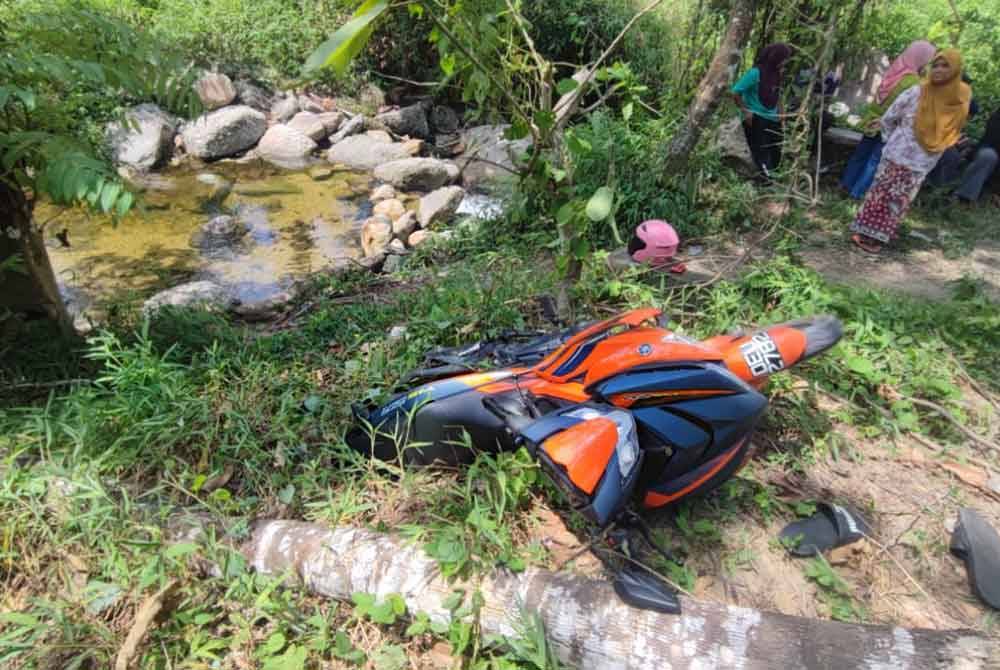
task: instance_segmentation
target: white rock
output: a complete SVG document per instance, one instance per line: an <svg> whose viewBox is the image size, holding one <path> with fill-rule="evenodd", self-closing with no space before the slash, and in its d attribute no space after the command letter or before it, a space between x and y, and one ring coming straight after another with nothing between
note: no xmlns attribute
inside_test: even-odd
<svg viewBox="0 0 1000 670"><path fill-rule="evenodd" d="M304 134L288 125L278 124L269 128L261 139L257 148L261 158L270 163L288 169L299 169L304 167L308 164L310 154L317 148L317 144Z"/></svg>
<svg viewBox="0 0 1000 670"><path fill-rule="evenodd" d="M227 309L234 303L233 298L225 288L211 281L197 281L174 287L158 293L147 300L143 306L143 313L149 315L166 306L181 307L198 307L212 310Z"/></svg>
<svg viewBox="0 0 1000 670"><path fill-rule="evenodd" d="M320 115L312 112L299 112L288 121L287 126L296 130L317 142L327 137L329 132Z"/></svg>
<svg viewBox="0 0 1000 670"><path fill-rule="evenodd" d="M385 184L376 188L372 193L370 197L371 202L376 203L387 200L396 198L396 191L391 185Z"/></svg>
<svg viewBox="0 0 1000 670"><path fill-rule="evenodd" d="M405 241L409 239L409 237L418 226L415 212L407 211L404 215L393 221L393 234L397 237Z"/></svg>
<svg viewBox="0 0 1000 670"><path fill-rule="evenodd" d="M327 154L327 160L332 163L341 164L357 170L371 170L383 164L409 157L405 150L400 144L390 143L385 143L362 134L351 136L332 145Z"/></svg>
<svg viewBox="0 0 1000 670"><path fill-rule="evenodd" d="M248 106L230 106L202 116L195 121L186 125L183 131L183 141L188 153L202 159L215 159L231 156L253 147L263 135L267 127L266 119L264 115Z"/></svg>
<svg viewBox="0 0 1000 670"><path fill-rule="evenodd" d="M424 244L433 238L434 234L432 231L426 230L416 230L409 235L408 244L411 248L416 248Z"/></svg>
<svg viewBox="0 0 1000 670"><path fill-rule="evenodd" d="M455 213L465 196L465 192L463 188L456 186L451 186L438 189L421 198L418 211L418 221L421 227L425 228L435 223L447 222Z"/></svg>
<svg viewBox="0 0 1000 670"><path fill-rule="evenodd" d="M458 177L459 169L455 164L448 162L430 158L407 158L379 165L374 171L375 177L403 191L431 191L453 182Z"/></svg>
<svg viewBox="0 0 1000 670"><path fill-rule="evenodd" d="M472 128L462 133L462 142L466 149L459 160L464 166L462 173L463 181L466 188L488 188L497 182L512 178L518 159L531 149L532 144L530 138L513 141L505 139L505 133L509 126L480 126Z"/></svg>
<svg viewBox="0 0 1000 670"><path fill-rule="evenodd" d="M289 120L297 114L301 110L298 99L295 95L288 95L273 102L270 112L270 116L275 123L283 123Z"/></svg>
<svg viewBox="0 0 1000 670"><path fill-rule="evenodd" d="M386 143L390 143L394 141L391 135L385 131L381 130L368 130L365 134L369 137L378 141Z"/></svg>
<svg viewBox="0 0 1000 670"><path fill-rule="evenodd" d="M127 123L113 123L108 126L106 136L114 160L119 164L145 170L156 167L168 161L173 151L176 128L176 121L154 104L144 104L135 107L126 114Z"/></svg>
<svg viewBox="0 0 1000 670"><path fill-rule="evenodd" d="M361 230L361 244L365 257L372 258L385 254L392 239L392 223L386 217L374 216L365 221Z"/></svg>
<svg viewBox="0 0 1000 670"><path fill-rule="evenodd" d="M466 195L456 211L456 215L470 217L474 219L487 221L494 220L502 216L504 209L503 202L500 200L487 195L471 193Z"/></svg>
<svg viewBox="0 0 1000 670"><path fill-rule="evenodd" d="M405 205L397 199L391 199L382 201L376 204L373 210L373 214L378 215L384 215L394 222L403 216L407 212Z"/></svg>
<svg viewBox="0 0 1000 670"><path fill-rule="evenodd" d="M324 112L317 115L321 122L323 123L326 130L326 135L328 136L336 132L341 126L345 118L345 116L340 112Z"/></svg>
<svg viewBox="0 0 1000 670"><path fill-rule="evenodd" d="M359 114L341 123L339 129L330 139L331 145L336 144L351 136L356 135L364 131L365 125L365 120L364 116Z"/></svg>
<svg viewBox="0 0 1000 670"><path fill-rule="evenodd" d="M228 76L220 73L206 73L194 84L194 88L206 110L212 111L231 104L237 98L237 90Z"/></svg>
<svg viewBox="0 0 1000 670"><path fill-rule="evenodd" d="M405 243L401 240L397 238L391 241L388 247L388 251L394 254L400 255L404 255L407 253L407 249Z"/></svg>
<svg viewBox="0 0 1000 670"><path fill-rule="evenodd" d="M397 341L403 339L406 335L408 331L407 327L403 325L399 325L392 327L387 337L391 341Z"/></svg>

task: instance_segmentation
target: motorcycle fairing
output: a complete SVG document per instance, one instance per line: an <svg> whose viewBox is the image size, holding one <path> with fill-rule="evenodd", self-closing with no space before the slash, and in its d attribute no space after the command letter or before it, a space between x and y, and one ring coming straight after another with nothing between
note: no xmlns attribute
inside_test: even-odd
<svg viewBox="0 0 1000 670"><path fill-rule="evenodd" d="M616 408L592 403L572 406L534 421L518 431L518 436L528 449L539 461L559 488L566 493L573 507L592 522L602 527L614 520L630 500L641 472L644 456L638 442L637 428L628 413ZM560 449L572 450L573 441L581 451L594 450L596 441L603 457L588 459L586 473L573 473L572 462L568 468L564 458L560 458ZM613 438L607 428L609 422L620 425ZM608 449L607 439L619 439L623 444ZM622 463L625 457L631 462Z"/></svg>

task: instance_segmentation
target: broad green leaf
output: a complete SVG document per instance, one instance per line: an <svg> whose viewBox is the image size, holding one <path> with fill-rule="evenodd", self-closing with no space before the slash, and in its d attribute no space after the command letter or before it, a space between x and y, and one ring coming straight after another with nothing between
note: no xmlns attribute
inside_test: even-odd
<svg viewBox="0 0 1000 670"><path fill-rule="evenodd" d="M406 653L399 645L387 644L381 647L375 654L373 658L374 666L375 670L402 670L410 666Z"/></svg>
<svg viewBox="0 0 1000 670"><path fill-rule="evenodd" d="M35 95L33 91L26 89L14 89L14 95L20 100L27 111L33 111L35 107Z"/></svg>
<svg viewBox="0 0 1000 670"><path fill-rule="evenodd" d="M564 226L571 221L575 213L576 205L576 201L570 201L563 205L557 212L556 217L556 221L559 226Z"/></svg>
<svg viewBox="0 0 1000 670"><path fill-rule="evenodd" d="M10 87L0 86L0 109L3 109L10 97L11 93Z"/></svg>
<svg viewBox="0 0 1000 670"><path fill-rule="evenodd" d="M632 117L634 112L634 108L633 103L630 102L623 106L622 111L623 118L627 123Z"/></svg>
<svg viewBox="0 0 1000 670"><path fill-rule="evenodd" d="M22 626L38 626L39 620L34 616L18 612L9 612L7 613L0 613L0 622Z"/></svg>
<svg viewBox="0 0 1000 670"><path fill-rule="evenodd" d="M557 91L561 96L571 92L580 86L577 81L571 78L567 78L557 82Z"/></svg>
<svg viewBox="0 0 1000 670"><path fill-rule="evenodd" d="M100 204L100 210L106 213L111 211L117 200L122 190L121 184L117 182L111 182L106 184L101 193Z"/></svg>
<svg viewBox="0 0 1000 670"><path fill-rule="evenodd" d="M116 213L118 217L124 217L130 210L134 202L134 195L128 191L124 191L119 198L116 207Z"/></svg>
<svg viewBox="0 0 1000 670"><path fill-rule="evenodd" d="M614 193L609 187L600 187L594 194L589 201L586 208L586 213L589 219L594 222L599 222L605 220L611 214L614 197Z"/></svg>
<svg viewBox="0 0 1000 670"><path fill-rule="evenodd" d="M373 31L373 22L387 10L388 4L387 0L366 0L358 9L350 20L339 29L310 56L303 67L303 74L312 74L322 68L331 67L339 74L343 74L352 60L365 46Z"/></svg>
<svg viewBox="0 0 1000 670"><path fill-rule="evenodd" d="M262 658L272 656L283 650L287 643L285 636L280 632L275 632L258 648L257 655Z"/></svg>

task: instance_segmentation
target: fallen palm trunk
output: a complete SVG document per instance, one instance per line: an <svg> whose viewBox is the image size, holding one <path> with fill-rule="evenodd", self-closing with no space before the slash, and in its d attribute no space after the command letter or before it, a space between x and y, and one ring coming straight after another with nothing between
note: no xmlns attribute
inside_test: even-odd
<svg viewBox="0 0 1000 670"><path fill-rule="evenodd" d="M484 633L512 636L522 629L522 612L537 612L551 642L563 660L579 668L621 669L667 667L671 669L733 667L749 670L764 668L877 668L882 669L999 668L1000 641L964 631L911 630L886 626L865 626L809 619L685 599L683 615L673 616L635 609L621 603L608 582L533 568L521 573L497 572L477 585L485 602L478 619ZM403 597L410 612L425 612L434 620L447 622L450 615L444 604L457 586L441 577L436 563L417 547L393 536L360 529L328 529L308 523L272 521L257 523L243 550L257 572L273 575L295 574L310 592L344 601L360 591L382 598L395 593Z"/></svg>

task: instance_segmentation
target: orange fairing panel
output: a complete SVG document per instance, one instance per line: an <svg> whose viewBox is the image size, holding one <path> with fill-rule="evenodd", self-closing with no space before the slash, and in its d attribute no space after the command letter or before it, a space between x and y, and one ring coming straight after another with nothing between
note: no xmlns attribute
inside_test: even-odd
<svg viewBox="0 0 1000 670"><path fill-rule="evenodd" d="M621 327L634 328L654 319L662 313L658 308L646 308L631 311L591 326L585 329L571 338L561 347L537 364L534 369L540 376L554 380L551 373L571 357L579 346L588 340L612 329Z"/></svg>
<svg viewBox="0 0 1000 670"><path fill-rule="evenodd" d="M542 447L552 461L565 467L571 481L580 489L589 495L593 493L607 467L618 441L618 426L613 420L601 417L585 421L557 434L542 443Z"/></svg>
<svg viewBox="0 0 1000 670"><path fill-rule="evenodd" d="M639 328L610 338L597 344L589 358L588 365L582 366L577 373L585 371L584 388L638 366L647 366L655 363L693 361L717 361L721 359L721 355L699 344L686 342L675 338L668 331L657 328Z"/></svg>
<svg viewBox="0 0 1000 670"><path fill-rule="evenodd" d="M732 339L724 349L726 366L735 374L747 382L758 385L766 380L770 375L796 364L802 357L806 349L807 339L806 334L797 329L783 326L777 326L753 335Z"/></svg>

